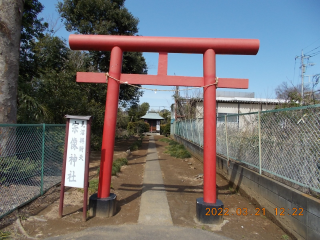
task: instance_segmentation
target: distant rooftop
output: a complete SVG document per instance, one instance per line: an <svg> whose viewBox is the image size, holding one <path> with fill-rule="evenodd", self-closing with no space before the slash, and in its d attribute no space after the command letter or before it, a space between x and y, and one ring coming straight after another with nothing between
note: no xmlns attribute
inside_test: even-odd
<svg viewBox="0 0 320 240"><path fill-rule="evenodd" d="M146 113L146 115L142 116L141 119L151 119L160 120L164 120L163 116L162 118L158 113L151 112L147 112L149 113Z"/></svg>
<svg viewBox="0 0 320 240"><path fill-rule="evenodd" d="M225 103L229 102L236 103L253 103L272 104L278 104L285 103L288 101L281 99L277 99L257 98L253 97L255 96L254 92L244 92L224 91L217 91L216 94L216 99L217 103L221 102L221 103L225 102ZM198 101L201 102L204 100L200 98L199 97ZM185 98L185 102L189 99Z"/></svg>
<svg viewBox="0 0 320 240"><path fill-rule="evenodd" d="M288 101L280 99L275 99L257 98L253 98L235 97L217 97L216 100L218 102L233 102L242 103L254 103L277 104L285 103Z"/></svg>

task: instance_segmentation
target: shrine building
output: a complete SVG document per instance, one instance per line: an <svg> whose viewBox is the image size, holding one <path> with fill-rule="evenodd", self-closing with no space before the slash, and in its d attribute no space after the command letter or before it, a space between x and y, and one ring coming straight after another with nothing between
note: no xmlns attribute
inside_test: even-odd
<svg viewBox="0 0 320 240"><path fill-rule="evenodd" d="M164 120L165 119L158 114L158 113L153 112L149 112L145 115L140 118L144 120L144 121L149 123L150 127L150 132L160 133L160 120Z"/></svg>

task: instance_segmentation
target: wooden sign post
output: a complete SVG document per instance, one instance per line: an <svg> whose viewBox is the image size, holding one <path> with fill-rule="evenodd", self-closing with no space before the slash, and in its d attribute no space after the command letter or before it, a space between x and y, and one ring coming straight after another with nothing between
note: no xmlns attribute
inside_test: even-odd
<svg viewBox="0 0 320 240"><path fill-rule="evenodd" d="M66 115L65 118L67 119L65 141L64 155L62 173L59 210L59 217L61 218L63 214L63 209L64 193L65 187L69 187L84 188L83 215L83 221L86 221L87 203L88 194L89 168L90 143L91 123L91 116L78 116Z"/></svg>

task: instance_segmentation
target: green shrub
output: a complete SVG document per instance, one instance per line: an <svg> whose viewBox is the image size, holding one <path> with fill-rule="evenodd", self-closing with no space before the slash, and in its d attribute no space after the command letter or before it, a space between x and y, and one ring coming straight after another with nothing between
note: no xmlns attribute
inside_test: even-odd
<svg viewBox="0 0 320 240"><path fill-rule="evenodd" d="M130 146L130 151L134 151L138 150L138 146L135 144L134 144Z"/></svg>
<svg viewBox="0 0 320 240"><path fill-rule="evenodd" d="M140 140L138 140L133 143L130 147L130 151L135 151L139 149L142 145L142 139Z"/></svg>
<svg viewBox="0 0 320 240"><path fill-rule="evenodd" d="M144 122L144 125L143 126L144 132L149 132L150 130L150 124L148 122Z"/></svg>
<svg viewBox="0 0 320 240"><path fill-rule="evenodd" d="M166 136L170 135L170 131L171 123L166 123L168 124L164 124L160 126L160 134Z"/></svg>
<svg viewBox="0 0 320 240"><path fill-rule="evenodd" d="M28 157L23 159L20 159L15 156L13 157L1 157L0 160L0 184L6 182L6 181L15 182L24 179L32 177L36 175L40 175L41 169L41 160L33 160Z"/></svg>
<svg viewBox="0 0 320 240"><path fill-rule="evenodd" d="M129 122L127 128L128 133L131 135L139 134L137 135L139 135L145 132L148 132L150 128L150 127L149 123L145 122L141 120L142 121L133 122Z"/></svg>
<svg viewBox="0 0 320 240"><path fill-rule="evenodd" d="M135 133L135 123L133 122L129 122L127 126L127 130L129 134L130 135L134 135Z"/></svg>

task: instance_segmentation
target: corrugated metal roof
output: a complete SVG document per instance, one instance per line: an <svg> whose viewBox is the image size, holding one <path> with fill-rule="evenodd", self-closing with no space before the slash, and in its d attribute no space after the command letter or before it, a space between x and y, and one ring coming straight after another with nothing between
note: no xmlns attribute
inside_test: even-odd
<svg viewBox="0 0 320 240"><path fill-rule="evenodd" d="M236 102L253 103L266 103L279 104L284 103L287 101L285 100L279 99L275 99L257 98L251 98L233 97L217 97L216 100L218 102Z"/></svg>
<svg viewBox="0 0 320 240"><path fill-rule="evenodd" d="M162 118L158 113L146 113L146 115L142 116L141 119L151 119L160 120L164 120L163 116Z"/></svg>

